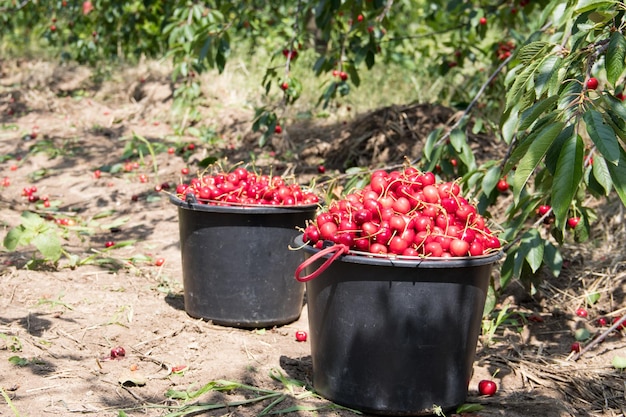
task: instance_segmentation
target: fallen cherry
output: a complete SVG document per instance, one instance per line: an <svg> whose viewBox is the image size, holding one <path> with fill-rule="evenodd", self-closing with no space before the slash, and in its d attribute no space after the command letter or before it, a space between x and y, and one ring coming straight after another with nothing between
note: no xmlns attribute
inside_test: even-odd
<svg viewBox="0 0 626 417"><path fill-rule="evenodd" d="M305 342L307 339L307 333L304 331L300 330L295 332L295 337L298 342Z"/></svg>
<svg viewBox="0 0 626 417"><path fill-rule="evenodd" d="M570 351L573 352L580 352L581 350L581 344L578 342L573 342L570 347Z"/></svg>
<svg viewBox="0 0 626 417"><path fill-rule="evenodd" d="M105 247L108 248L109 248L115 245L116 244L112 241L109 241L105 242Z"/></svg>
<svg viewBox="0 0 626 417"><path fill-rule="evenodd" d="M605 317L601 317L597 319L597 325L601 327L603 327L607 326L608 322L606 318Z"/></svg>
<svg viewBox="0 0 626 417"><path fill-rule="evenodd" d="M174 373L180 373L186 369L187 369L187 365L178 365L176 366L172 366L171 370L173 374Z"/></svg>
<svg viewBox="0 0 626 417"><path fill-rule="evenodd" d="M496 393L497 389L497 386L495 382L491 380L481 380L478 385L478 390L480 394L481 395L492 396Z"/></svg>
<svg viewBox="0 0 626 417"><path fill-rule="evenodd" d="M588 317L588 313L586 309L582 307L581 307L576 310L576 315L582 318L586 318Z"/></svg>
<svg viewBox="0 0 626 417"><path fill-rule="evenodd" d="M163 258L157 258L155 262L156 267L157 266L161 266L165 263L165 259Z"/></svg>
<svg viewBox="0 0 626 417"><path fill-rule="evenodd" d="M119 346L118 347L112 348L110 353L110 357L113 359L115 359L120 358L125 356L125 350L123 347Z"/></svg>

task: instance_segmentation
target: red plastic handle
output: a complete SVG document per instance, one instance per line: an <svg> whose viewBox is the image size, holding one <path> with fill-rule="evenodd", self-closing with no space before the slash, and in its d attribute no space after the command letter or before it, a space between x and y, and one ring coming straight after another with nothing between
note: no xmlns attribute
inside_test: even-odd
<svg viewBox="0 0 626 417"><path fill-rule="evenodd" d="M315 278L321 274L326 268L340 256L349 252L349 246L342 244L337 244L321 250L303 262L295 271L295 279L301 282L306 282ZM299 275L304 269L317 260L326 255L333 252L335 253L322 264L322 265L309 275L301 276Z"/></svg>

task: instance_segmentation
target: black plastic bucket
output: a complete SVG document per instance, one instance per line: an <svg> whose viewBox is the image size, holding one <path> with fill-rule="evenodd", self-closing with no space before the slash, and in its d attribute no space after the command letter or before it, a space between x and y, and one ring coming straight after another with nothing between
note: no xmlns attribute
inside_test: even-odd
<svg viewBox="0 0 626 417"><path fill-rule="evenodd" d="M300 316L303 308L304 284L297 282L293 279L293 270L305 259L302 251L290 250L289 247L298 233L297 226L304 227L307 220L314 218L318 206L216 206L184 201L172 195L169 200L178 207L185 310L190 316L210 320L215 324L234 327L255 328L278 326L297 320Z"/></svg>
<svg viewBox="0 0 626 417"><path fill-rule="evenodd" d="M391 415L432 415L436 406L447 412L465 403L472 371L488 287L493 264L503 256L501 252L489 256L430 260L394 260L387 258L347 255L339 256L314 278L306 282L314 388L319 394L336 403L368 413ZM328 259L327 255L308 266L309 276ZM320 251L310 246L304 246L307 259ZM302 235L295 238L295 246L302 246Z"/></svg>

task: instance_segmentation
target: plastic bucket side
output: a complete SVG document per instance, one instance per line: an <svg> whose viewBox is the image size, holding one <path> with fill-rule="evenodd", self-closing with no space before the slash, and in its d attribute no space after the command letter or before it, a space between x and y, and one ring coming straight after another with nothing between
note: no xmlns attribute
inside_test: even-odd
<svg viewBox="0 0 626 417"><path fill-rule="evenodd" d="M296 228L314 216L316 207L309 207L292 210L273 210L262 206L260 210L237 207L213 207L182 202L178 206L185 309L190 316L210 320L215 324L235 327L256 328L281 325L297 320L302 311L305 286L292 278L292 271L304 260L304 254L299 251L288 250L298 232Z"/></svg>
<svg viewBox="0 0 626 417"><path fill-rule="evenodd" d="M466 400L492 266L499 256L474 262L411 262L393 263L372 258L346 256L334 262L320 275L306 284L314 384L316 391L331 401L366 412L391 415L431 415L433 404L451 411ZM308 258L315 250L307 246L305 250Z"/></svg>

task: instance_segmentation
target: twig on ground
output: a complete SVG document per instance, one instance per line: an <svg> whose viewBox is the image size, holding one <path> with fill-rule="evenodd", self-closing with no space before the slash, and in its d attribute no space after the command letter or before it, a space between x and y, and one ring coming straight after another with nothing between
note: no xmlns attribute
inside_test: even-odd
<svg viewBox="0 0 626 417"><path fill-rule="evenodd" d="M626 314L618 320L610 327L593 340L582 349L571 357L570 360L575 361L579 359L582 355L590 350L598 344L602 342L607 336L625 323L626 323Z"/></svg>

